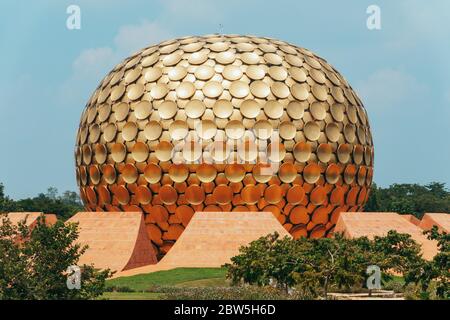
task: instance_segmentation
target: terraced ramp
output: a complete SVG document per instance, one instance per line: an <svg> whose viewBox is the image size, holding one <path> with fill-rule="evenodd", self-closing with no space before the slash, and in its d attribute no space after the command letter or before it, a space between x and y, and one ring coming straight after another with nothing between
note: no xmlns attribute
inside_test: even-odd
<svg viewBox="0 0 450 320"><path fill-rule="evenodd" d="M157 261L155 253L146 232L142 213L138 212L80 212L66 222L75 222L79 223L79 236L78 243L90 246L80 259L79 264L92 264L96 267L102 269L108 268L114 271L121 271L139 267L146 265L155 264Z"/></svg>
<svg viewBox="0 0 450 320"><path fill-rule="evenodd" d="M116 275L114 277L129 276L182 267L220 267L224 264L230 262L230 258L238 254L241 246L248 245L250 242L275 231L279 233L281 237L290 236L289 234L278 221L271 212L197 212L172 248L158 264L126 271Z"/></svg>
<svg viewBox="0 0 450 320"><path fill-rule="evenodd" d="M424 234L423 236L423 229L396 213L390 212L342 212L340 215L334 230L335 233L340 232L349 238L354 238L366 236L370 239L376 236L384 236L391 230L395 230L400 233L405 233L410 234L412 238L422 246L422 251L424 259L432 259L437 252L437 245L435 241L428 240Z"/></svg>
<svg viewBox="0 0 450 320"><path fill-rule="evenodd" d="M13 225L17 225L20 222L24 221L28 228L32 229L33 228L34 228L37 223L39 217L43 216L45 217L45 221L47 225L52 225L57 222L57 218L55 214L45 214L41 212L11 212L6 214L7 217ZM2 216L0 216L0 225L2 225Z"/></svg>
<svg viewBox="0 0 450 320"><path fill-rule="evenodd" d="M445 231L443 232L449 233L450 231L450 214L446 213L425 213L425 214L420 222L419 227L420 227L425 230L429 230L430 229L435 225L437 226L440 232Z"/></svg>

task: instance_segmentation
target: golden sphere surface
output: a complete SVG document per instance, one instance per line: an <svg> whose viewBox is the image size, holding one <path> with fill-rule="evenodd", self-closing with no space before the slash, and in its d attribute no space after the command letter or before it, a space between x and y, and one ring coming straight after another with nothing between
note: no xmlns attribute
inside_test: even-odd
<svg viewBox="0 0 450 320"><path fill-rule="evenodd" d="M332 231L340 212L362 210L368 197L373 175L373 144L367 114L361 101L344 78L327 62L310 51L279 40L252 36L228 35L210 35L171 40L143 49L116 66L101 82L82 113L75 149L77 180L86 209L92 211L143 211L149 236L160 258L170 249L196 211L270 211L293 236L324 237Z"/></svg>

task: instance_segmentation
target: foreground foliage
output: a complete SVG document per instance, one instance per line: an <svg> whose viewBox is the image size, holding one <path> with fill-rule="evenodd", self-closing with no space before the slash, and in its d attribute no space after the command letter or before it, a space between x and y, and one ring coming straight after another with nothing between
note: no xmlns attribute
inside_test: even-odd
<svg viewBox="0 0 450 320"><path fill-rule="evenodd" d="M357 288L363 289L366 285L366 281L368 277L367 268L372 265L378 266L383 276L382 283L392 280L392 272L405 275L405 286L411 283L422 283L422 290L426 291L433 281L437 282L436 298L448 298L448 236L439 234L436 230L433 237L444 237L440 252L431 263L422 259L420 252L420 246L407 234L400 234L395 231L391 231L384 237L375 237L372 241L365 237L353 239L347 239L338 233L334 238L312 239L301 238L297 240L287 237L280 239L277 233L268 235L259 239L240 249L240 254L231 259L232 263L224 265L227 269L227 276L235 286L244 283L261 286L272 285L287 292L291 288L303 298L314 299L321 297L327 298L329 290L351 291ZM447 249L443 250L446 245Z"/></svg>
<svg viewBox="0 0 450 320"><path fill-rule="evenodd" d="M423 260L412 268L406 274L405 280L409 283L414 283L418 286L412 288L411 298L428 299L435 297L449 300L450 298L450 234L438 232L438 229L435 225L432 229L426 232L428 239L437 241L439 253L430 261Z"/></svg>
<svg viewBox="0 0 450 320"><path fill-rule="evenodd" d="M80 257L88 247L82 247L74 242L78 237L77 224L65 224L59 220L54 226L46 226L44 217L39 219L36 226L30 230L23 221L14 226L5 215L0 215L0 299L4 300L9 299L34 299L91 299L100 296L105 289L105 280L112 275L109 270L99 271L88 265L81 266L81 289L68 290L67 281L67 270L69 266L76 266Z"/></svg>

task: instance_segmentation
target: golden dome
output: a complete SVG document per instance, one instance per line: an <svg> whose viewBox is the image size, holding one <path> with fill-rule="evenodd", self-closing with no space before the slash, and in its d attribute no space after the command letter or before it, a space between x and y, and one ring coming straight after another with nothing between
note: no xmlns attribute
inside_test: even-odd
<svg viewBox="0 0 450 320"><path fill-rule="evenodd" d="M279 40L250 36L228 35L211 35L200 37L187 37L168 41L143 49L116 66L102 81L91 97L82 115L76 142L77 180L87 211L144 211L148 234L160 257L168 251L186 226L195 211L271 211L293 236L323 237L333 230L339 212L361 210L367 200L373 174L373 145L367 115L362 103L345 79L327 62L310 51Z"/></svg>

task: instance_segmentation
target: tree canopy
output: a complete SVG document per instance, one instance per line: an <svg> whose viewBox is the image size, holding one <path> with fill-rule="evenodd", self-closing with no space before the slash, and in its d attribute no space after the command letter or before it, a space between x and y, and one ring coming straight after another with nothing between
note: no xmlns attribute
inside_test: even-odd
<svg viewBox="0 0 450 320"><path fill-rule="evenodd" d="M35 227L31 229L27 227L24 220L17 225L11 223L6 215L0 215L0 300L15 299L23 300L60 299L89 299L96 298L104 292L106 279L111 276L110 270L96 270L93 266L85 265L80 266L81 276L80 287L76 289L70 289L67 284L69 267L77 266L80 257L88 247L79 245L75 241L78 237L78 228L76 224L65 224L61 220L50 226L45 223L45 217L39 218Z"/></svg>
<svg viewBox="0 0 450 320"><path fill-rule="evenodd" d="M36 196L31 198L27 198L15 201L4 194L4 185L0 182L0 212L35 212L54 213L61 219L66 220L76 213L83 210L83 206L77 193L72 191L66 191L61 195L58 194L58 190L53 187L48 188L46 193L41 193Z"/></svg>
<svg viewBox="0 0 450 320"><path fill-rule="evenodd" d="M379 187L374 183L372 186L369 199L365 207L365 211L372 212L394 212L406 214L412 214L420 219L425 212L450 212L450 191L446 188L444 183L434 182L425 185L415 184L394 184L386 188Z"/></svg>

